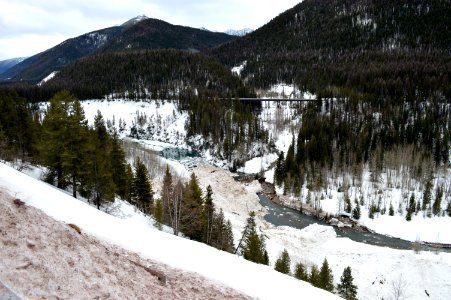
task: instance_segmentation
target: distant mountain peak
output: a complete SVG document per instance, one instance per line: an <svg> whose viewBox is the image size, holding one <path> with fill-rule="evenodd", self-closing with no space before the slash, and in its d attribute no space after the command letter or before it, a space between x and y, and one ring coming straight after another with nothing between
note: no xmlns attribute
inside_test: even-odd
<svg viewBox="0 0 451 300"><path fill-rule="evenodd" d="M143 14L144 15L139 15L136 17L129 20L121 25L122 26L129 26L134 25L144 20L146 20L150 18L145 15Z"/></svg>
<svg viewBox="0 0 451 300"><path fill-rule="evenodd" d="M230 29L224 32L224 33L235 36L239 36L241 37L246 35L254 31L253 29L247 28L243 28L245 29L238 30Z"/></svg>

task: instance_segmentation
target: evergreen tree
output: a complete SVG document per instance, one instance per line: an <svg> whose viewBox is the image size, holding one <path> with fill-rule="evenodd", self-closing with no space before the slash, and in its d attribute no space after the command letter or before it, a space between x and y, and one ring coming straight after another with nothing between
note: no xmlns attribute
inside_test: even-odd
<svg viewBox="0 0 451 300"><path fill-rule="evenodd" d="M98 209L100 209L101 204L105 202L113 202L115 194L115 186L112 177L110 162L108 158L110 151L110 147L109 138L102 115L99 111L94 119L94 129L91 133L91 142L89 146L89 151L88 158L85 165L87 175L82 180L82 184L87 190L87 196L92 198Z"/></svg>
<svg viewBox="0 0 451 300"><path fill-rule="evenodd" d="M323 289L331 292L334 290L333 277L332 271L329 266L327 259L324 259L322 266L319 273L319 287Z"/></svg>
<svg viewBox="0 0 451 300"><path fill-rule="evenodd" d="M162 196L162 201L164 213L164 222L167 224L171 224L172 226L172 221L174 217L173 202L172 200L173 198L174 189L172 175L169 168L169 165L166 165L166 167L165 174L163 179Z"/></svg>
<svg viewBox="0 0 451 300"><path fill-rule="evenodd" d="M288 253L286 249L284 249L279 258L276 260L275 265L275 270L284 274L290 274L290 269L291 261Z"/></svg>
<svg viewBox="0 0 451 300"><path fill-rule="evenodd" d="M251 261L262 264L268 264L269 262L267 257L267 253L265 248L265 244L263 236L259 236L257 232L255 220L255 212L250 212L247 222L246 226L243 232L242 238L238 247L239 247L244 258Z"/></svg>
<svg viewBox="0 0 451 300"><path fill-rule="evenodd" d="M157 227L161 230L164 219L163 216L163 208L162 201L161 199L157 199L155 202L154 213L153 212L156 221L157 223Z"/></svg>
<svg viewBox="0 0 451 300"><path fill-rule="evenodd" d="M439 215L441 211L441 204L443 196L443 188L439 186L440 187L437 187L435 200L433 206L432 211L435 216Z"/></svg>
<svg viewBox="0 0 451 300"><path fill-rule="evenodd" d="M429 179L426 184L426 185L425 189L423 193L423 197L422 210L426 210L430 204L431 203L432 187L432 181L433 180Z"/></svg>
<svg viewBox="0 0 451 300"><path fill-rule="evenodd" d="M0 90L0 129L3 136L2 140L3 144L2 146L3 150L0 154L0 158L11 160L18 158L22 160L27 160L27 156L36 153L35 145L40 131L39 117L36 114L33 120L31 111L26 103L26 99L20 97L16 91L6 91Z"/></svg>
<svg viewBox="0 0 451 300"><path fill-rule="evenodd" d="M127 185L127 175L126 171L127 165L125 157L125 153L122 146L117 131L113 126L113 130L111 138L111 143L110 162L112 175L112 179L115 185L117 194L123 199L127 199L128 190Z"/></svg>
<svg viewBox="0 0 451 300"><path fill-rule="evenodd" d="M77 185L83 175L83 165L85 164L85 160L88 155L89 149L87 144L89 139L87 120L85 118L84 112L79 101L68 93L66 101L71 101L68 105L68 114L66 124L66 134L63 138L65 139L65 145L66 145L61 154L61 163L64 174L70 175L71 179L73 192L73 197L77 198Z"/></svg>
<svg viewBox="0 0 451 300"><path fill-rule="evenodd" d="M392 204L392 202L390 202L389 211L389 216L394 216L394 208Z"/></svg>
<svg viewBox="0 0 451 300"><path fill-rule="evenodd" d="M406 221L411 221L412 217L412 214L410 210L411 209L407 210L406 217Z"/></svg>
<svg viewBox="0 0 451 300"><path fill-rule="evenodd" d="M130 203L132 203L132 194L133 188L134 176L133 171L131 165L127 163L126 165L125 172L125 180L124 199L128 201Z"/></svg>
<svg viewBox="0 0 451 300"><path fill-rule="evenodd" d="M305 281L309 281L309 277L306 271L305 266L301 263L300 262L296 264L294 274L295 278Z"/></svg>
<svg viewBox="0 0 451 300"><path fill-rule="evenodd" d="M152 212L153 204L153 195L154 195L150 181L147 168L142 161L138 157L135 161L135 175L133 185L133 193L132 191L133 196L132 200L135 205L142 211L149 214Z"/></svg>
<svg viewBox="0 0 451 300"><path fill-rule="evenodd" d="M66 148L66 142L65 137L68 136L68 102L75 99L69 92L65 91L55 94L50 100L50 102L43 119L42 132L42 136L38 146L42 163L48 168L48 172L46 180L51 183L56 179L58 188L63 188L66 186L64 178L62 159L62 156Z"/></svg>
<svg viewBox="0 0 451 300"><path fill-rule="evenodd" d="M346 197L345 200L345 212L350 213L351 213L352 209L351 201L349 197Z"/></svg>
<svg viewBox="0 0 451 300"><path fill-rule="evenodd" d="M337 286L337 288L338 294L347 300L357 300L357 286L353 284L353 279L351 271L351 269L348 265L348 267L344 269L343 273L340 279L340 283Z"/></svg>
<svg viewBox="0 0 451 300"><path fill-rule="evenodd" d="M203 236L203 240L206 244L210 245L211 241L213 219L215 210L212 197L213 193L212 189L210 185L208 185L204 201L204 205L202 217L203 226L202 224Z"/></svg>
<svg viewBox="0 0 451 300"><path fill-rule="evenodd" d="M309 281L312 285L316 287L320 287L321 283L320 284L319 272L318 268L316 265L312 265L310 274L309 279Z"/></svg>
<svg viewBox="0 0 451 300"><path fill-rule="evenodd" d="M356 202L356 205L352 211L352 217L357 220L359 220L361 216L361 211L359 202Z"/></svg>
<svg viewBox="0 0 451 300"><path fill-rule="evenodd" d="M275 185L281 186L283 182L285 177L286 177L285 170L284 155L283 151L280 153L276 162L276 165L274 175L274 182L277 184Z"/></svg>
<svg viewBox="0 0 451 300"><path fill-rule="evenodd" d="M416 213L417 215L419 211L420 213L421 207L420 201L419 200L416 205L415 215Z"/></svg>
<svg viewBox="0 0 451 300"><path fill-rule="evenodd" d="M199 185L196 175L192 172L189 182L185 185L184 189L182 207L182 212L180 223L181 227L181 231L187 236L192 239L198 241L202 241L202 216L203 202L202 191Z"/></svg>
<svg viewBox="0 0 451 300"><path fill-rule="evenodd" d="M212 223L212 228L210 244L214 247L220 250L227 251L225 252L233 253L234 249L232 227L229 219L226 223L222 209L221 209L219 213L214 213Z"/></svg>

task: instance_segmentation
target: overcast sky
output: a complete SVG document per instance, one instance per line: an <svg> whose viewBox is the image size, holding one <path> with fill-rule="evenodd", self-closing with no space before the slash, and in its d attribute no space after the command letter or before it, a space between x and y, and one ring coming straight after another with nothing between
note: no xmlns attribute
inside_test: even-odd
<svg viewBox="0 0 451 300"><path fill-rule="evenodd" d="M149 17L161 19L173 24L190 26L197 28L204 27L213 31L224 31L228 29L240 29L247 28L256 29L265 24L284 11L296 5L300 0L0 0L0 60L16 57L30 56L54 46L69 38L78 36L85 33L103 28L121 24L132 18L143 14Z"/></svg>

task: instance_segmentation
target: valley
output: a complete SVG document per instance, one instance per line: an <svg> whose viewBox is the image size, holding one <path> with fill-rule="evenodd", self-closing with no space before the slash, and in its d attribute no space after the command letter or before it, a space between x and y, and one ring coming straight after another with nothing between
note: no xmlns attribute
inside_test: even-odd
<svg viewBox="0 0 451 300"><path fill-rule="evenodd" d="M368 0L305 0L295 4L286 2L257 3L253 19L238 18L247 4L214 2L209 4L137 0L126 8L119 3L86 20L86 8L54 20L56 25L68 18L77 34L35 55L0 61L0 296L21 299L55 298L136 299L339 299L355 300L448 299L451 292L451 81L451 0L426 1ZM234 27L247 29L222 32L192 26L200 21L222 22L221 31ZM254 30L243 24L263 16L263 11L280 12ZM0 36L0 46L8 38L23 40L17 30ZM23 8L12 2L4 10L19 17ZM0 22L12 30L17 24L6 20L0 10ZM43 14L48 8L37 2L28 6ZM116 19L140 9L138 18ZM13 57L25 56L18 49ZM83 23L71 21L83 16ZM54 9L66 11L65 4ZM23 31L33 29L22 24Z"/></svg>

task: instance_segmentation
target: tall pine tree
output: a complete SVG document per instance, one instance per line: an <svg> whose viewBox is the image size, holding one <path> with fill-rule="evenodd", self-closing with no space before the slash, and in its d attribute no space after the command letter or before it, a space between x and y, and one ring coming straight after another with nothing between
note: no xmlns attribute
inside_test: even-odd
<svg viewBox="0 0 451 300"><path fill-rule="evenodd" d="M309 277L306 270L305 266L301 263L300 262L295 265L294 275L297 279L305 281L309 281Z"/></svg>
<svg viewBox="0 0 451 300"><path fill-rule="evenodd" d="M146 167L142 161L137 157L135 161L135 173L133 185L132 197L132 201L143 213L151 214L153 209L153 197L154 195L149 177L148 171Z"/></svg>
<svg viewBox="0 0 451 300"><path fill-rule="evenodd" d="M185 185L184 189L182 207L181 221L180 223L181 227L181 231L190 238L197 241L202 241L202 218L203 202L202 191L199 185L196 175L192 172L189 182Z"/></svg>
<svg viewBox="0 0 451 300"><path fill-rule="evenodd" d="M351 269L348 265L344 270L342 275L340 279L340 283L337 286L337 288L338 294L347 300L357 300L357 286L353 284L353 279L351 271Z"/></svg>
<svg viewBox="0 0 451 300"><path fill-rule="evenodd" d="M285 248L284 250L276 261L275 264L275 270L284 274L290 274L290 268L291 262L289 254L287 250Z"/></svg>
<svg viewBox="0 0 451 300"><path fill-rule="evenodd" d="M324 259L319 275L319 287L323 289L331 292L334 290L333 277L332 271L329 266L327 259Z"/></svg>
<svg viewBox="0 0 451 300"><path fill-rule="evenodd" d="M246 226L243 232L242 238L238 246L244 258L251 261L261 264L265 264L268 265L269 263L268 257L265 245L264 237L258 235L255 220L255 212L250 212L247 222Z"/></svg>

